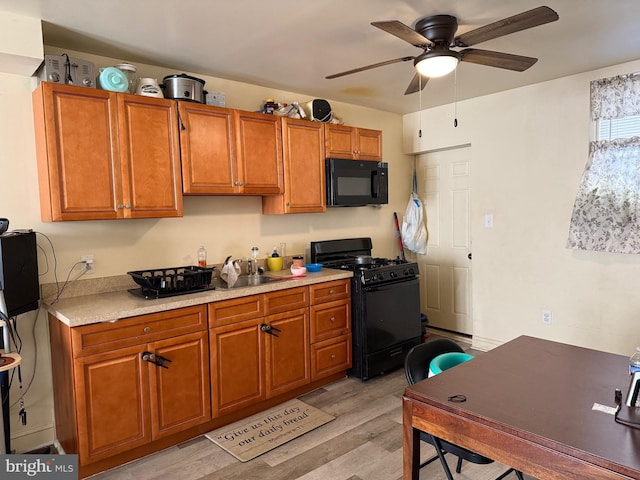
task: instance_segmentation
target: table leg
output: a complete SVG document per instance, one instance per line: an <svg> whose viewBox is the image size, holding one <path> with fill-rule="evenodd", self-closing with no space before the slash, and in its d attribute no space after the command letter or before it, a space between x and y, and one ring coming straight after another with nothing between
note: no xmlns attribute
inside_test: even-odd
<svg viewBox="0 0 640 480"><path fill-rule="evenodd" d="M412 401L403 397L403 480L419 480L420 452L420 431L412 427Z"/></svg>

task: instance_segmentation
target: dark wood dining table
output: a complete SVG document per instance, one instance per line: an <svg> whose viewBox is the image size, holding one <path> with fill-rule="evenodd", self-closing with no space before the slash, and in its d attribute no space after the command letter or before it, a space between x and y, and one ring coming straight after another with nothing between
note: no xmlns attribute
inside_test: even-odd
<svg viewBox="0 0 640 480"><path fill-rule="evenodd" d="M629 384L628 357L527 336L521 336L440 374L407 387L403 397L403 444L404 480L419 480L419 431L425 431L450 442L467 448L540 479L640 479L640 429L615 423L613 413L600 407L615 407L615 388L621 389L624 401Z"/></svg>

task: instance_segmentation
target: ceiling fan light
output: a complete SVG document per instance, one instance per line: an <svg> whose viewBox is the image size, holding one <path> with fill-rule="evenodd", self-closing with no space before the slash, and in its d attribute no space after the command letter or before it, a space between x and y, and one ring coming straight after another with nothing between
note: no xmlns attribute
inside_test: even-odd
<svg viewBox="0 0 640 480"><path fill-rule="evenodd" d="M417 70L421 75L429 77L440 77L446 75L454 70L457 66L459 59L457 55L439 54L435 52L428 52L416 58L415 66Z"/></svg>

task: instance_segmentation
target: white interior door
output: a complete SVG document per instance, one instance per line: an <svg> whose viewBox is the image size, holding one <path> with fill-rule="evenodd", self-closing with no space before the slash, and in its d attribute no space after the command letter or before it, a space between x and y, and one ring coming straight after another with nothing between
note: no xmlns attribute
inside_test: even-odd
<svg viewBox="0 0 640 480"><path fill-rule="evenodd" d="M428 250L426 255L420 255L418 260L421 274L421 309L428 316L428 325L463 334L472 334L471 289L471 262L469 256L471 252L470 215L471 201L470 180L470 165L471 147L467 146L422 154L417 157L419 194L425 206L428 235Z"/></svg>

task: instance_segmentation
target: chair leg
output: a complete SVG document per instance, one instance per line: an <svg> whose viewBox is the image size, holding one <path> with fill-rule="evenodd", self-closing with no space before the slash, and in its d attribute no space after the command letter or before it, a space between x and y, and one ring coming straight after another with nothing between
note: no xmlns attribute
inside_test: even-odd
<svg viewBox="0 0 640 480"><path fill-rule="evenodd" d="M431 438L435 447L442 466L446 476L448 480L453 480L453 477L444 457L442 446L440 441L436 436L430 435Z"/></svg>
<svg viewBox="0 0 640 480"><path fill-rule="evenodd" d="M461 469L463 460L461 457L458 457L458 459L456 469L456 473L460 474L461 473Z"/></svg>
<svg viewBox="0 0 640 480"><path fill-rule="evenodd" d="M494 480L502 480L510 474L510 473L515 472L516 475L519 480L524 480L521 472L512 468L509 468L508 470Z"/></svg>

